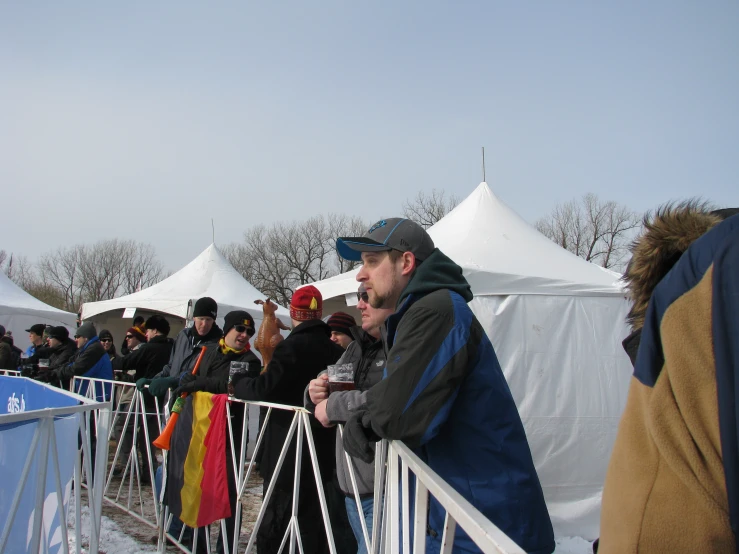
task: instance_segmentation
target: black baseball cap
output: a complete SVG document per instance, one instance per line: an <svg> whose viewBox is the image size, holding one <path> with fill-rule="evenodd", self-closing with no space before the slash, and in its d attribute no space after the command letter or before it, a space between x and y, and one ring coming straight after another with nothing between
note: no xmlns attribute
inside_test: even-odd
<svg viewBox="0 0 739 554"><path fill-rule="evenodd" d="M342 258L352 261L361 261L361 252L377 252L395 250L402 252L411 252L419 261L423 261L431 255L435 248L433 241L427 232L418 224L408 219L400 218L390 218L381 220L372 225L366 234L362 237L341 237L337 239L336 247L339 254Z"/></svg>
<svg viewBox="0 0 739 554"><path fill-rule="evenodd" d="M31 333L32 332L39 336L42 336L46 327L44 324L35 324L30 327L31 328L24 330L29 333Z"/></svg>

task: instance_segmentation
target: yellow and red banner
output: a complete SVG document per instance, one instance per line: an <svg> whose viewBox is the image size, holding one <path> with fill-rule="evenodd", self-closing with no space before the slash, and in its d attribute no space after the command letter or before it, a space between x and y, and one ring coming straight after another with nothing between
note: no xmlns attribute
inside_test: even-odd
<svg viewBox="0 0 739 554"><path fill-rule="evenodd" d="M171 513L189 526L195 528L207 525L231 515L231 504L229 494L227 465L227 418L226 405L228 398L226 394L215 395L205 392L197 392L188 396L172 436L168 462L166 499Z"/></svg>

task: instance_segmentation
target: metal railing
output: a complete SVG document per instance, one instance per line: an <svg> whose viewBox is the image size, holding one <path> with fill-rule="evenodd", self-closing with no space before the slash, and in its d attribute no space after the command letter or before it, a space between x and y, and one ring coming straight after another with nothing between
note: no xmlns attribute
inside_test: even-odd
<svg viewBox="0 0 739 554"><path fill-rule="evenodd" d="M4 369L0 369L0 376L15 376L17 377L21 375L21 372L17 370Z"/></svg>
<svg viewBox="0 0 739 554"><path fill-rule="evenodd" d="M252 552L266 511L291 445L296 449L292 504L290 518L281 540L281 552L303 552L303 547L298 519L298 508L304 447L307 447L329 549L332 554L337 553L310 421L311 415L304 408L261 402L248 402L232 398L226 408L228 417L227 439L230 446L230 459L237 491L233 542L224 545L225 552ZM400 441L379 441L376 448L373 523L371 530L364 519L354 466L345 452L352 490L362 525L362 537L369 553L425 553L427 548L427 515L430 497L434 497L446 512L441 553L453 552L456 527L462 528L483 553L518 554L524 551L517 545ZM118 403L112 413L113 422L122 421L121 435L130 429L133 436L132 447L126 458L122 450L122 441L118 442L104 488L104 500L158 531L158 552L164 552L167 540L184 552L196 552L199 540L206 538L206 552L214 551L210 526L203 532L191 532L192 540L185 544L185 525L176 536L168 533L174 517L164 503L165 483L158 498L153 486L156 457L150 448L146 453L152 487L141 483L136 439L142 417L155 415L160 432L168 418L167 402L156 403L156 414L147 414L141 392L135 390L135 384L106 381L111 385L114 399L126 392L133 393L128 405ZM255 457L246 454L257 452L263 444L266 430L275 411L292 413L292 419L270 482L266 489L248 541L240 536L244 495L255 470ZM266 408L266 416L258 432L247 437L251 406ZM235 437L231 415L233 404L243 404L242 437ZM116 465L123 457L127 461L119 483L113 474ZM167 452L163 452L162 475L166 480L168 457ZM227 537L225 519L213 524ZM149 437L147 426L143 425L147 445L156 437ZM146 510L144 498L151 498L154 508ZM88 386L87 395L94 395L94 387ZM336 432L344 433L340 425Z"/></svg>
<svg viewBox="0 0 739 554"><path fill-rule="evenodd" d="M94 414L98 429L105 432L110 420L110 403L91 401L63 390L54 388L55 392L71 396L81 403L73 406L24 411L0 416L0 425L16 424L38 420L28 451L25 455L24 468L14 493L7 521L2 522L2 534L0 538L0 552L4 552L22 499L24 489L28 483L33 460L37 457L36 472L36 488L32 522L20 522L30 535L29 552L47 552L48 546L42 535L50 531L51 521L47 520L45 491L47 479L48 462L51 463L55 488L54 500L56 504L61 537L61 552L69 553L68 522L63 495L64 488L61 481L59 447L56 434L55 420L73 417L78 418L79 440L80 445L75 460L73 479L75 499L75 544L77 553L82 552L81 521L81 494L83 475L96 477L89 479L87 499L90 510L90 530L89 551L97 553L100 539L101 511L103 488L102 484L107 460L107 441L97 441L95 452L95 470L93 474L92 436L91 414Z"/></svg>

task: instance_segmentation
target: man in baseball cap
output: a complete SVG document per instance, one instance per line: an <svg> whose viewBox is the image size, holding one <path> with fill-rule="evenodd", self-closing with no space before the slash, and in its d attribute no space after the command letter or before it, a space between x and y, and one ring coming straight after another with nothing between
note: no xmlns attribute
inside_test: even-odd
<svg viewBox="0 0 739 554"><path fill-rule="evenodd" d="M337 250L343 258L364 262L355 278L365 286L371 308L395 311L385 320L384 348L387 353L386 377L364 393L366 401L357 406L345 426L342 443L347 454L371 464L375 456L370 443L381 438L400 441L421 452L429 466L521 547L526 552L552 552L555 546L552 526L520 416L489 338L468 305L474 296L460 266L434 247L433 240L421 226L407 219L393 218L377 221L363 237L344 237L337 239ZM440 551L446 512L437 504L429 504L427 550ZM459 527L454 540L455 550L474 551L476 546Z"/></svg>
<svg viewBox="0 0 739 554"><path fill-rule="evenodd" d="M418 224L408 219L400 218L390 218L377 221L363 237L341 237L337 239L337 249L340 256L345 259L352 261L362 261L361 252L379 252L395 250L401 252L411 252L419 262L428 258L435 249L434 243L429 234Z"/></svg>

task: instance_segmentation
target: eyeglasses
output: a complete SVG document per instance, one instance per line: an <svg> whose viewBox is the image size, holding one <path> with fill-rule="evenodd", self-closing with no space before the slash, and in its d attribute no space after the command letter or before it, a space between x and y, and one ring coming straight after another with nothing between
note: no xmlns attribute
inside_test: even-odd
<svg viewBox="0 0 739 554"><path fill-rule="evenodd" d="M245 333L249 336L253 336L255 332L256 331L252 328L244 325L235 325L234 328L237 332L238 333Z"/></svg>
<svg viewBox="0 0 739 554"><path fill-rule="evenodd" d="M104 343L107 342L111 342L111 343L113 342L112 339L102 339L99 341Z"/></svg>
<svg viewBox="0 0 739 554"><path fill-rule="evenodd" d="M126 338L127 339L131 339L135 337L132 335L126 335L125 339Z"/></svg>
<svg viewBox="0 0 739 554"><path fill-rule="evenodd" d="M368 293L365 291L361 292L357 292L357 299L358 301L362 301L366 303L370 302L369 301Z"/></svg>

